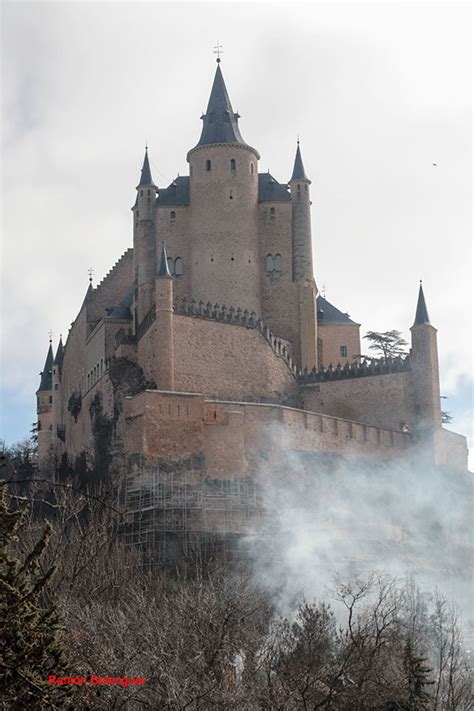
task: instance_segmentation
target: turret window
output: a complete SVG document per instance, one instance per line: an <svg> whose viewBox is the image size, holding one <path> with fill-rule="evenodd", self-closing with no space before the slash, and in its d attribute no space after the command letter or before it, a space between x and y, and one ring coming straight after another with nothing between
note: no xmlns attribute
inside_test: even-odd
<svg viewBox="0 0 474 711"><path fill-rule="evenodd" d="M147 192L148 196L152 195L151 194L151 192L149 188Z"/></svg>
<svg viewBox="0 0 474 711"><path fill-rule="evenodd" d="M276 219L276 212L274 207L271 207L269 211L269 221L272 223L274 223Z"/></svg>
<svg viewBox="0 0 474 711"><path fill-rule="evenodd" d="M170 214L170 221L175 221L176 219L176 213L175 211L171 211Z"/></svg>
<svg viewBox="0 0 474 711"><path fill-rule="evenodd" d="M266 272L270 274L280 274L282 271L282 256L279 254L274 255L269 254L266 258Z"/></svg>
<svg viewBox="0 0 474 711"><path fill-rule="evenodd" d="M231 171L234 172L236 171L236 161L235 159L231 159L230 163L231 167Z"/></svg>
<svg viewBox="0 0 474 711"><path fill-rule="evenodd" d="M254 175L254 165L252 161L250 164L250 174L253 175Z"/></svg>
<svg viewBox="0 0 474 711"><path fill-rule="evenodd" d="M206 171L211 171L212 166L211 161L212 160L207 160L206 163Z"/></svg>

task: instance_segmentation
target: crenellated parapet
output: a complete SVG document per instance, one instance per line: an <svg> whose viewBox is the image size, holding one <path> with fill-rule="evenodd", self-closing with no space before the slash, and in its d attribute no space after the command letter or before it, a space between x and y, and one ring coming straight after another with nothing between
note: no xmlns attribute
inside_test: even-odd
<svg viewBox="0 0 474 711"><path fill-rule="evenodd" d="M410 358L408 355L404 357L386 358L366 360L360 363L346 363L343 367L339 362L335 368L330 364L327 368L313 369L309 371L305 369L298 377L298 382L303 385L331 380L336 380L365 377L375 375L383 375L391 373L396 373L410 370Z"/></svg>

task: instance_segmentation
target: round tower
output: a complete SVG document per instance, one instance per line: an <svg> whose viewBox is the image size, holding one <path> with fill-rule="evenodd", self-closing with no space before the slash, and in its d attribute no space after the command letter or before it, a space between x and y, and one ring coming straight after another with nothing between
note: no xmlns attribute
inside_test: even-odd
<svg viewBox="0 0 474 711"><path fill-rule="evenodd" d="M53 401L52 409L53 441L55 447L60 449L60 442L64 442L65 431L64 430L64 423L62 405L62 365L64 353L64 349L61 335L52 368L52 379Z"/></svg>
<svg viewBox="0 0 474 711"><path fill-rule="evenodd" d="M154 286L156 270L155 208L157 193L157 188L153 182L149 165L148 152L146 147L140 181L136 189L137 193L136 201L132 209L134 222L133 246L135 301L134 312L135 328L139 325L151 308L154 297Z"/></svg>
<svg viewBox="0 0 474 711"><path fill-rule="evenodd" d="M258 152L243 141L238 125L239 115L233 111L219 64L218 64L206 113L202 116L203 126L201 137L197 145L186 155L190 166L190 233L192 237L191 270L191 296L197 301L216 303L243 308L260 314L260 262L257 217L258 191Z"/></svg>
<svg viewBox="0 0 474 711"><path fill-rule="evenodd" d="M300 340L299 347L299 352L301 368L311 369L317 366L317 318L316 309L317 287L314 279L312 249L311 222L310 208L311 204L310 193L310 181L305 172L298 140L292 177L289 182L292 198L292 241L293 263L293 279L297 286L298 291Z"/></svg>
<svg viewBox="0 0 474 711"><path fill-rule="evenodd" d="M37 399L37 414L38 418L37 422L38 432L38 457L39 465L42 466L48 459L51 449L53 418L53 384L52 379L53 355L52 344L50 339L49 347L43 370L40 374L41 378L39 387L36 393Z"/></svg>

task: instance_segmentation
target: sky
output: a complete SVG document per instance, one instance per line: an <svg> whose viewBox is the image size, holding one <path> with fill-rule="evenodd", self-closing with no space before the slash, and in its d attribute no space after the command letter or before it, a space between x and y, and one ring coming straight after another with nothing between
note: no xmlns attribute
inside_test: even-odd
<svg viewBox="0 0 474 711"><path fill-rule="evenodd" d="M131 210L147 141L154 181L164 188L179 174L188 174L186 152L197 143L216 65L213 50L218 41L223 45L222 70L244 139L261 152L260 173L269 169L281 183L290 178L298 134L306 170L311 179L314 264L317 282L331 302L362 325L361 332L399 329L408 341L421 278L432 323L438 330L443 407L454 417L449 428L469 436L472 418L471 103L471 3L382 2L319 3L6 2L2 3L1 302L1 408L0 437L11 443L26 437L35 418L35 397L51 331L55 348L60 334L66 337L87 290L89 266L97 284L132 242Z"/></svg>

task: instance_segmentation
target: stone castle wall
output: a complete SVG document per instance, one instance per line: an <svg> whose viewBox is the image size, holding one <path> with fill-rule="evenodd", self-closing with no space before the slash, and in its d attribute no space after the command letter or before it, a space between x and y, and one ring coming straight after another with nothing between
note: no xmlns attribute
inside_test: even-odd
<svg viewBox="0 0 474 711"><path fill-rule="evenodd" d="M318 336L321 342L318 355L320 365L327 367L331 364L335 366L340 362L342 366L346 363L353 363L355 357L361 355L360 333L358 324L330 324L318 323ZM347 350L347 357L342 356L340 350L341 346L346 346Z"/></svg>

